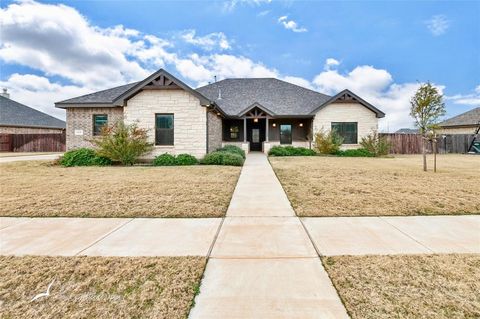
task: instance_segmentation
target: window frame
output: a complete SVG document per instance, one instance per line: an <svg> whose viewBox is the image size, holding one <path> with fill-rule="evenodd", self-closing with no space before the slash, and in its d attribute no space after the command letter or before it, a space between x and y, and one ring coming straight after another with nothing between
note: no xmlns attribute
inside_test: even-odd
<svg viewBox="0 0 480 319"><path fill-rule="evenodd" d="M343 138L343 143L341 144L350 145L357 145L358 143L358 122L331 122L331 130L336 130L339 135ZM348 132L345 125L354 124L355 126L355 132L353 133L352 132ZM349 137L353 137L353 135L354 134L354 138L351 142L350 139L347 143L345 140L346 135L350 135L351 134L352 136ZM333 127L337 125L342 125L343 127L339 130Z"/></svg>
<svg viewBox="0 0 480 319"><path fill-rule="evenodd" d="M280 144L283 145L292 145L293 141L293 125L290 123L281 123L283 124L279 124L279 136ZM283 142L282 139L282 126L289 126L290 128L290 138L289 142Z"/></svg>
<svg viewBox="0 0 480 319"><path fill-rule="evenodd" d="M155 146L174 146L175 140L174 141L175 132L174 134L175 124L175 120L174 113L155 113ZM172 127L170 128L161 128L157 127L157 117L159 116L171 116L172 120ZM171 143L165 144L159 142L157 137L159 130L167 131L171 131L172 132Z"/></svg>
<svg viewBox="0 0 480 319"><path fill-rule="evenodd" d="M102 127L108 125L108 114L102 113L100 114L92 114L92 136L100 136ZM105 123L98 128L98 132L96 128L97 126L96 121L96 117L98 117L99 116L105 116L106 118L106 119Z"/></svg>

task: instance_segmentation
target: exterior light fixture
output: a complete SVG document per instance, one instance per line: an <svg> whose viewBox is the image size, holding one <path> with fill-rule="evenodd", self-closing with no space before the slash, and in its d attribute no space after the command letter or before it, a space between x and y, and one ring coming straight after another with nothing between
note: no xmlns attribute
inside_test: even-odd
<svg viewBox="0 0 480 319"><path fill-rule="evenodd" d="M219 112L217 112L217 115L220 116L222 114Z"/></svg>
<svg viewBox="0 0 480 319"><path fill-rule="evenodd" d="M256 124L258 122L258 118L254 118L253 122L254 121Z"/></svg>
<svg viewBox="0 0 480 319"><path fill-rule="evenodd" d="M272 123L272 127L276 127L276 123L274 123L276 122Z"/></svg>
<svg viewBox="0 0 480 319"><path fill-rule="evenodd" d="M303 123L299 123L299 126L302 127L303 127Z"/></svg>

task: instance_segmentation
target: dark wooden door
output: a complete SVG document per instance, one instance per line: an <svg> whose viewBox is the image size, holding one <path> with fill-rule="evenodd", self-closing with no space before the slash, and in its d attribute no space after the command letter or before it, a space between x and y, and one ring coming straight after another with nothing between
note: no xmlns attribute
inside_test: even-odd
<svg viewBox="0 0 480 319"><path fill-rule="evenodd" d="M265 140L265 119L258 119L257 123L253 120L249 120L247 127L247 138L250 144L250 151L262 151L262 144Z"/></svg>

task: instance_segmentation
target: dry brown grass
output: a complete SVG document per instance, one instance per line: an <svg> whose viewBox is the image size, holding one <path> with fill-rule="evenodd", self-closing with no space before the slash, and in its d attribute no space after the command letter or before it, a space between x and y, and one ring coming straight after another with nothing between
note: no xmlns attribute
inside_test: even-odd
<svg viewBox="0 0 480 319"><path fill-rule="evenodd" d="M480 157L471 155L439 155L437 173L422 171L421 156L413 156L398 156L394 158L344 158L334 157L270 158L271 163L285 190L297 214L301 216L338 216L444 214L480 214Z"/></svg>
<svg viewBox="0 0 480 319"><path fill-rule="evenodd" d="M114 217L219 217L225 214L240 171L239 167L199 166L171 167L77 167L67 168L49 165L45 162L17 162L6 164L0 164L0 216L57 216Z"/></svg>
<svg viewBox="0 0 480 319"><path fill-rule="evenodd" d="M200 283L206 260L202 257L139 257L135 258L85 257L41 257L37 256L17 257L0 256L0 318L179 318L186 318ZM55 279L50 291L50 296L30 302L36 294L44 292L53 279Z"/></svg>
<svg viewBox="0 0 480 319"><path fill-rule="evenodd" d="M25 156L44 155L48 155L61 154L63 153L53 152L0 152L0 158L12 157Z"/></svg>
<svg viewBox="0 0 480 319"><path fill-rule="evenodd" d="M353 319L384 318L433 318L437 319L448 318L480 318L480 255L400 255L395 256L350 256L324 257L323 262L349 313Z"/></svg>

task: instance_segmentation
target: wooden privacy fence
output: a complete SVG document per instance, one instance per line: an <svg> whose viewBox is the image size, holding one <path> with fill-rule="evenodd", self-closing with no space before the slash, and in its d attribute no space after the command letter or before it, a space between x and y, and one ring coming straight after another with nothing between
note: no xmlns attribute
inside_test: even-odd
<svg viewBox="0 0 480 319"><path fill-rule="evenodd" d="M391 148L390 153L395 154L422 154L422 136L418 134L384 133L380 136L385 136L391 144ZM452 135L441 135L437 137L437 153L441 154L446 153L467 153L468 148L474 137L474 134L456 134ZM427 152L432 153L432 143L427 141Z"/></svg>
<svg viewBox="0 0 480 319"><path fill-rule="evenodd" d="M50 134L0 134L0 151L15 152L65 152L65 147L66 137L65 133L54 133Z"/></svg>

